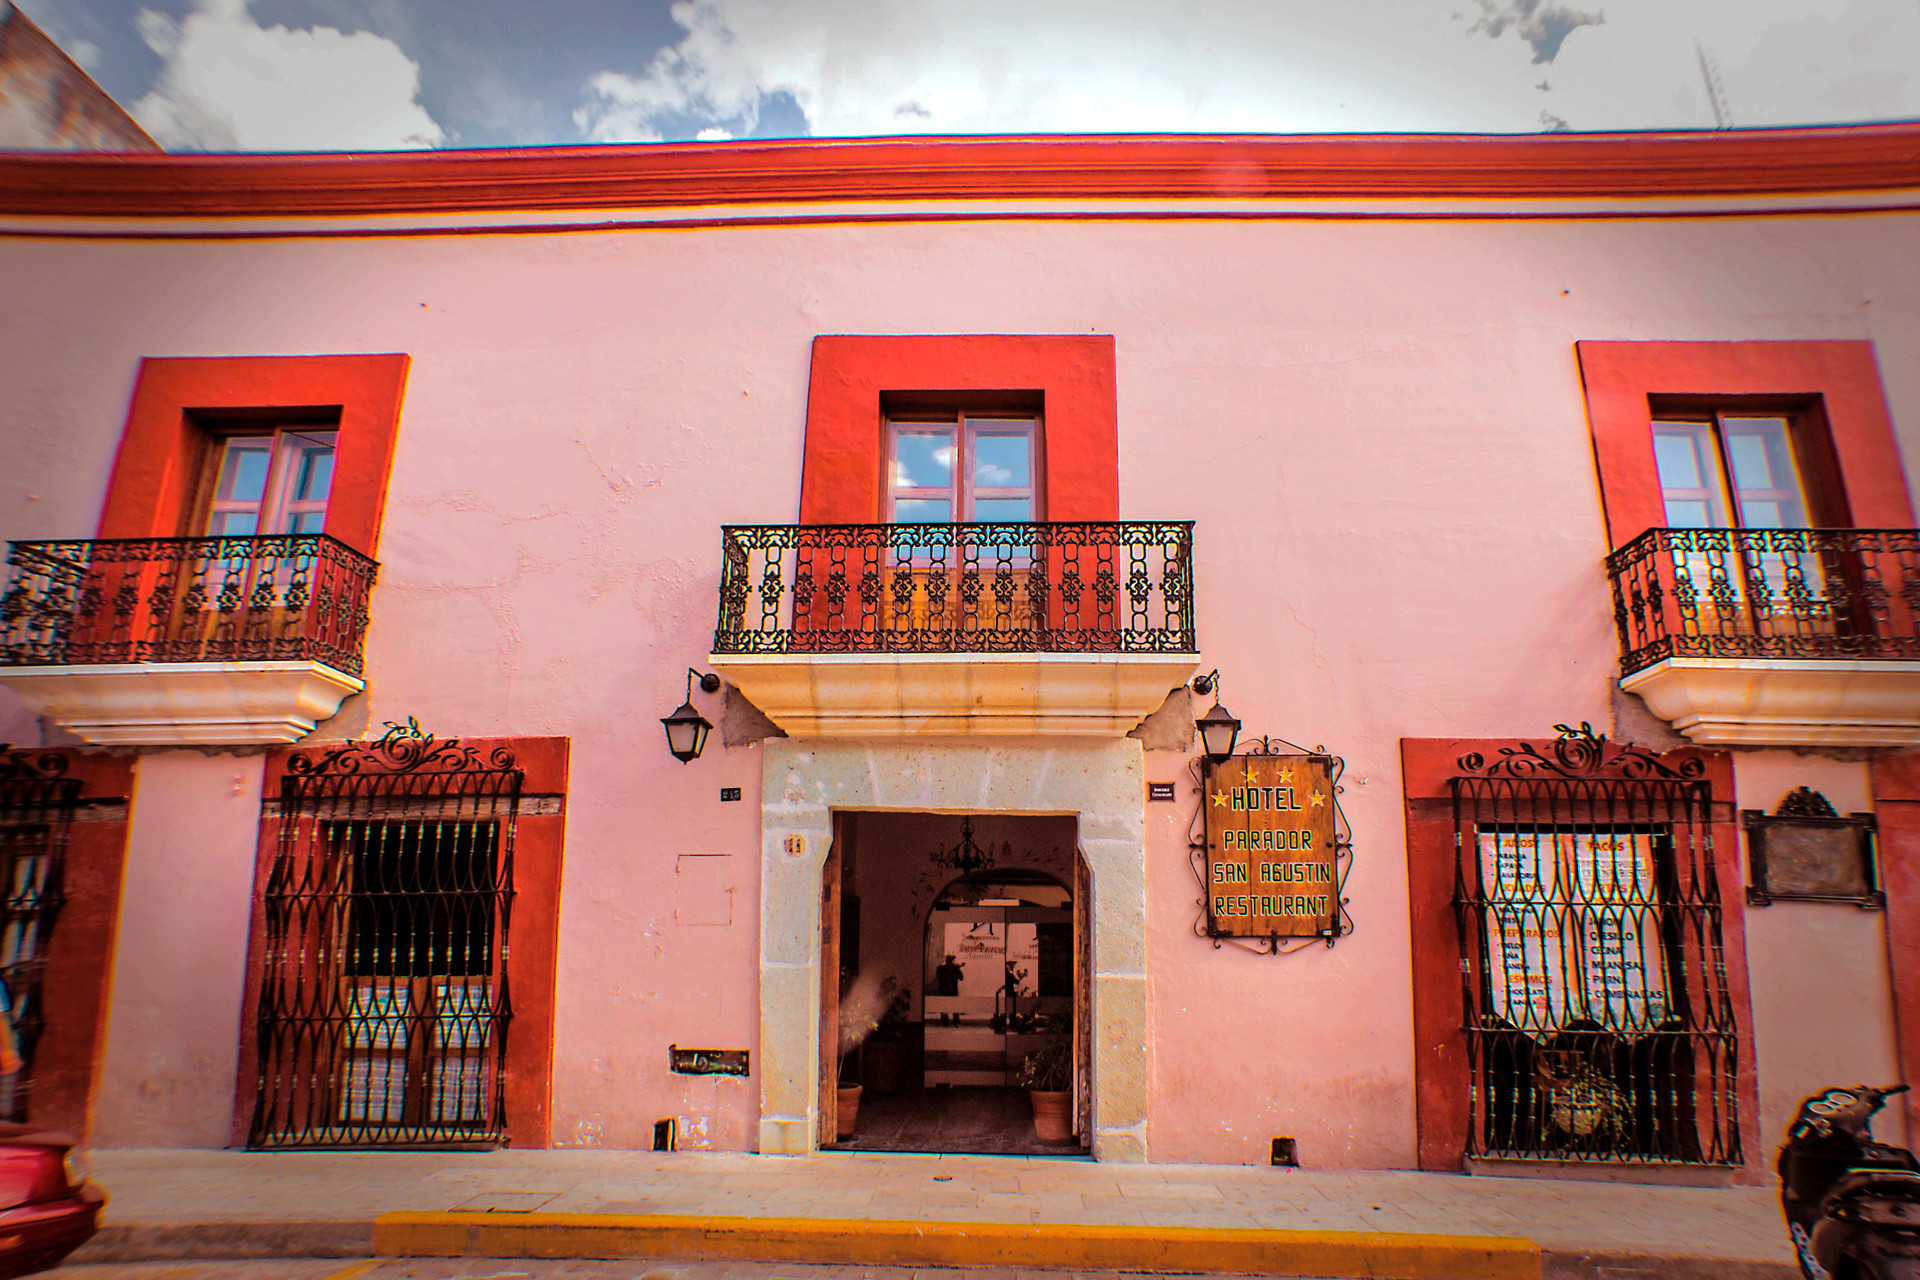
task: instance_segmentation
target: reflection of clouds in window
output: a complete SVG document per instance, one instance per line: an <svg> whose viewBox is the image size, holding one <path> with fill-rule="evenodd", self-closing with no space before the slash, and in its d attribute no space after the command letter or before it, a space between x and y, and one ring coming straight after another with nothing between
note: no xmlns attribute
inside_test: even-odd
<svg viewBox="0 0 1920 1280"><path fill-rule="evenodd" d="M1011 486L1014 482L1014 474L1011 469L983 462L976 468L976 481L983 485L996 487Z"/></svg>

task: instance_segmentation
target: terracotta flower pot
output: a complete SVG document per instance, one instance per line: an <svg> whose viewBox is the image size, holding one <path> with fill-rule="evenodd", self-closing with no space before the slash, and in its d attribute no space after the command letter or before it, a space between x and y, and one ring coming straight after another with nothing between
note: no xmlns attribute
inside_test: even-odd
<svg viewBox="0 0 1920 1280"><path fill-rule="evenodd" d="M1068 1092L1030 1090L1029 1095L1034 1117L1036 1135L1041 1142L1067 1142L1073 1138Z"/></svg>
<svg viewBox="0 0 1920 1280"><path fill-rule="evenodd" d="M853 1136L856 1129L859 1105L862 1092L862 1085L856 1085L837 1087L837 1114L836 1139L843 1139Z"/></svg>

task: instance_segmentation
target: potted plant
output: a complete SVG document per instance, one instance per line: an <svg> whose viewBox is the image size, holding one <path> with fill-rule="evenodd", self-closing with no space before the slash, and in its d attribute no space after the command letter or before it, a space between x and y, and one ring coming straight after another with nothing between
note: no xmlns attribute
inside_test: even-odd
<svg viewBox="0 0 1920 1280"><path fill-rule="evenodd" d="M1054 1143L1071 1141L1073 1136L1068 1089L1070 1065L1069 1047L1066 1038L1059 1038L1026 1055L1016 1076L1015 1084L1028 1090L1034 1117L1036 1135L1040 1141Z"/></svg>
<svg viewBox="0 0 1920 1280"><path fill-rule="evenodd" d="M855 1132L862 1089L857 1072L850 1070L852 1055L880 1025L900 993L898 982L891 975L881 980L868 972L855 977L841 998L838 1016L838 1051L836 1139L850 1138Z"/></svg>
<svg viewBox="0 0 1920 1280"><path fill-rule="evenodd" d="M908 1088L913 1081L913 1024L908 1017L912 1002L907 989L901 987L896 989L867 1043L860 1051L862 1084L880 1093L898 1092Z"/></svg>

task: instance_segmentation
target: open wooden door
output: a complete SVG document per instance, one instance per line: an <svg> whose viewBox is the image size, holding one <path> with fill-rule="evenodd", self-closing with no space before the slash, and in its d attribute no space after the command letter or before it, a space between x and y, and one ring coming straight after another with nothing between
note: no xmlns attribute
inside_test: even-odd
<svg viewBox="0 0 1920 1280"><path fill-rule="evenodd" d="M837 1140L837 1090L839 1066L839 1007L841 992L841 880L844 815L833 814L833 840L823 867L820 920L821 948L819 975L820 1002L819 1095L815 1140L816 1148Z"/></svg>
<svg viewBox="0 0 1920 1280"><path fill-rule="evenodd" d="M1091 1040L1092 923L1091 877L1084 855L1076 851L1073 893L1074 966L1073 1017L1073 1053L1074 1131L1083 1148L1091 1148L1093 1132L1091 1109L1091 1083L1092 1063Z"/></svg>

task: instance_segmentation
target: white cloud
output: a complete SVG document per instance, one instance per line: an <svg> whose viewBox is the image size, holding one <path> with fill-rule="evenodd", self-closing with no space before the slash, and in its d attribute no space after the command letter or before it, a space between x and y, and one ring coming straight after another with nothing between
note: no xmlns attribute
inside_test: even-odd
<svg viewBox="0 0 1920 1280"><path fill-rule="evenodd" d="M773 95L791 94L818 135L996 132L1534 131L1560 125L1582 130L1713 126L1694 42L1715 55L1736 124L1751 125L1920 116L1920 4L1901 0L1576 0L1196 0L1179 6L1152 0L973 0L963 5L926 0L681 0L671 12L687 33L636 72L610 68L591 79L575 121L583 136L606 142L692 135L704 127L749 135Z"/></svg>
<svg viewBox="0 0 1920 1280"><path fill-rule="evenodd" d="M129 108L137 120L166 148L256 151L383 150L434 146L446 140L446 133L415 100L420 69L393 41L365 32L346 34L329 26L300 29L259 26L249 11L249 0L200 0L194 11L180 21L144 8L136 21L141 38L165 61L150 90Z"/></svg>

